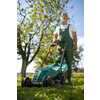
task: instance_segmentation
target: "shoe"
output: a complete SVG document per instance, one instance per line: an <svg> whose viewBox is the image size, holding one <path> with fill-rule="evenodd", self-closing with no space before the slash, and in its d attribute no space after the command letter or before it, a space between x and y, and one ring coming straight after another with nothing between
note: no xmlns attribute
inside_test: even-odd
<svg viewBox="0 0 100 100"><path fill-rule="evenodd" d="M71 82L69 81L71 81L71 77L67 77L67 81Z"/></svg>
<svg viewBox="0 0 100 100"><path fill-rule="evenodd" d="M59 64L57 63L56 63L52 66L57 66Z"/></svg>
<svg viewBox="0 0 100 100"><path fill-rule="evenodd" d="M67 84L68 83L72 82L71 81L70 77L69 79L66 79Z"/></svg>
<svg viewBox="0 0 100 100"><path fill-rule="evenodd" d="M72 85L72 81L70 80L71 81L67 80L64 82L70 85Z"/></svg>
<svg viewBox="0 0 100 100"><path fill-rule="evenodd" d="M65 82L69 83L72 82L68 80Z"/></svg>

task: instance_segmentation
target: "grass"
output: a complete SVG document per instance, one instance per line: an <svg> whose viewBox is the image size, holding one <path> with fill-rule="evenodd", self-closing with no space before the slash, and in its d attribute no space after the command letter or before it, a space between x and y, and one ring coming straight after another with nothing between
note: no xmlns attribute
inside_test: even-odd
<svg viewBox="0 0 100 100"><path fill-rule="evenodd" d="M38 87L40 88L36 87L21 87L21 79L20 75L17 75L17 100L84 100L84 74L83 72L81 76L80 75L81 74L73 73L71 78L72 82L72 84L69 84L65 82L66 83L62 86L56 86L52 88L50 87ZM33 75L31 74L27 74L27 77L32 78ZM78 79L79 75L81 77Z"/></svg>

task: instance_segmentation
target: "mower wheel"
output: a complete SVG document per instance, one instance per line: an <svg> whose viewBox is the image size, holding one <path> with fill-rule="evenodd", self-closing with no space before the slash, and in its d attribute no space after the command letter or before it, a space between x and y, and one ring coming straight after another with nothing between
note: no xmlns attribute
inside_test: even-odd
<svg viewBox="0 0 100 100"><path fill-rule="evenodd" d="M29 77L25 77L22 79L21 86L23 87L27 86L26 81L31 79Z"/></svg>
<svg viewBox="0 0 100 100"><path fill-rule="evenodd" d="M54 87L55 83L54 78L53 76L48 76L47 79L47 86Z"/></svg>
<svg viewBox="0 0 100 100"><path fill-rule="evenodd" d="M30 78L28 76L26 80L26 85L27 87L31 87L32 86L32 82Z"/></svg>
<svg viewBox="0 0 100 100"><path fill-rule="evenodd" d="M60 74L59 73L60 84L63 85L64 77Z"/></svg>
<svg viewBox="0 0 100 100"><path fill-rule="evenodd" d="M47 81L45 79L43 82L43 87L47 87Z"/></svg>

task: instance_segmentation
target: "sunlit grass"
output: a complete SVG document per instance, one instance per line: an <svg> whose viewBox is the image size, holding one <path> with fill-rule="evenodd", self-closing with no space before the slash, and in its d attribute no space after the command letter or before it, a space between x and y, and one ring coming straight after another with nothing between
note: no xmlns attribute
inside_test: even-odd
<svg viewBox="0 0 100 100"><path fill-rule="evenodd" d="M46 88L42 87L38 88L39 87L21 87L21 77L19 74L17 77L17 100L84 100L84 74L81 75L79 79L78 78L80 74L75 74L77 73L73 74L72 75L71 81L72 79L72 84L69 84L65 82L66 83L62 86L56 86L52 88L50 87L44 87ZM27 76L27 77L32 78L32 74L28 75ZM77 78L78 80L76 83Z"/></svg>

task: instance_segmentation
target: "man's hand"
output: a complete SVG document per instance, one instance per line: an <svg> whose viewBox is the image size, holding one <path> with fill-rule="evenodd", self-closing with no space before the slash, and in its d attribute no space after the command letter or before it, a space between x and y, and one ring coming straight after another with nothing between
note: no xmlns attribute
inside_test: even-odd
<svg viewBox="0 0 100 100"><path fill-rule="evenodd" d="M58 34L56 34L55 33L53 42L55 43L59 43L58 39L57 38Z"/></svg>
<svg viewBox="0 0 100 100"><path fill-rule="evenodd" d="M59 40L55 40L52 42L56 43L59 43Z"/></svg>
<svg viewBox="0 0 100 100"><path fill-rule="evenodd" d="M74 50L78 49L77 48L77 45L75 45L71 48Z"/></svg>
<svg viewBox="0 0 100 100"><path fill-rule="evenodd" d="M73 47L71 48L74 50L78 49L77 48L77 37L76 32L73 32L72 30L74 42L75 43Z"/></svg>

